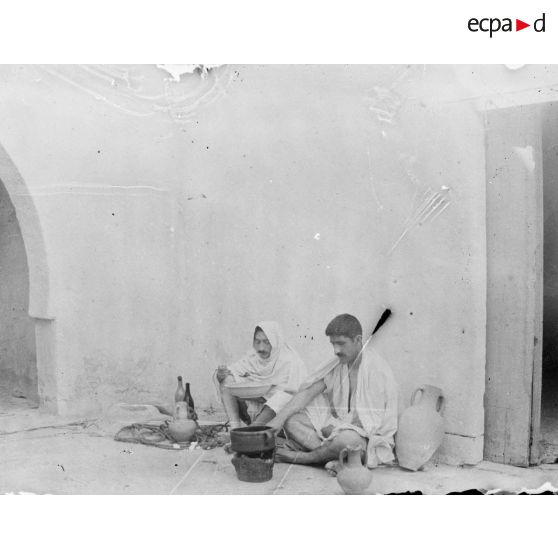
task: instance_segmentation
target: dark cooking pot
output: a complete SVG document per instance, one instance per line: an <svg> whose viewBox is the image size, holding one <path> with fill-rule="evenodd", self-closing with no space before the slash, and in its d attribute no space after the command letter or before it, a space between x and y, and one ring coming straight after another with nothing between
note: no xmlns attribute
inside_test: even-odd
<svg viewBox="0 0 558 558"><path fill-rule="evenodd" d="M235 428L230 430L231 448L234 452L241 453L257 453L275 448L275 435L271 428L266 426L249 426L247 427Z"/></svg>

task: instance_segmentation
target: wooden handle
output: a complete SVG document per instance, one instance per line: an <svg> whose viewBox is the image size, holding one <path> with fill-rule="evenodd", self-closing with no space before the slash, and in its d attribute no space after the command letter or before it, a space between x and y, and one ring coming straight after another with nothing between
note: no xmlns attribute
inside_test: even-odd
<svg viewBox="0 0 558 558"><path fill-rule="evenodd" d="M375 327L371 335L374 335L383 325L391 315L391 313L392 313L390 309L386 309L382 314Z"/></svg>

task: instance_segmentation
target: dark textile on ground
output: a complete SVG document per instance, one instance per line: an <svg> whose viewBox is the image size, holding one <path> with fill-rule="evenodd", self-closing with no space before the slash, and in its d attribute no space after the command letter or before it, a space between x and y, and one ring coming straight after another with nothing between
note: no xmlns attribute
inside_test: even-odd
<svg viewBox="0 0 558 558"><path fill-rule="evenodd" d="M114 437L116 441L131 443L138 443L160 447L166 449L180 449L189 448L192 443L197 442L200 448L205 449L211 449L222 446L228 441L222 434L227 432L228 428L228 424L204 425L198 426L192 441L188 442L179 443L174 440L168 429L168 420L160 424L135 423L120 429Z"/></svg>

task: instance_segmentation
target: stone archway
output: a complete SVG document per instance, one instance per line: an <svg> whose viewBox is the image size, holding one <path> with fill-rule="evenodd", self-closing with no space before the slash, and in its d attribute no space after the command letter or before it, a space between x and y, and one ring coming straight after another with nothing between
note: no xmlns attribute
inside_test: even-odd
<svg viewBox="0 0 558 558"><path fill-rule="evenodd" d="M35 335L38 394L40 406L52 412L58 412L57 397L55 357L56 353L54 329L55 314L52 305L50 278L48 261L43 232L38 212L32 195L15 165L4 148L0 145L0 180L13 206L23 241L29 277L28 313L34 323Z"/></svg>

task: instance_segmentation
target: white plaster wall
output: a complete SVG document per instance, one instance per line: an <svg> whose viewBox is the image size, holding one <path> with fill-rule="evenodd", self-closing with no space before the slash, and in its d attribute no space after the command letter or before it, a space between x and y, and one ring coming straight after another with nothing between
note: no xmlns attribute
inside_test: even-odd
<svg viewBox="0 0 558 558"><path fill-rule="evenodd" d="M448 437L444 451L458 461L473 462L482 458L486 301L484 122L481 110L503 82L510 95L531 83L533 68L508 76L509 70L462 67L382 66L237 66L214 69L205 81L195 74L174 85L164 81L165 73L152 67L130 67L126 79L108 79L78 68L1 67L0 140L29 186L39 213L50 265L60 411L67 412L94 410L116 401L141 402L171 398L178 373L190 380L199 405L215 403L209 372L220 362L231 362L248 348L255 321L274 318L283 324L287 337L311 368L331 353L323 328L337 312L355 313L369 331L386 305L395 313L374 342L393 367L406 406L414 389L424 381L441 385L447 397L446 418ZM397 246L393 247L420 204L421 197L441 192L447 206L442 213L413 226ZM554 78L538 71L549 83Z"/></svg>
<svg viewBox="0 0 558 558"><path fill-rule="evenodd" d="M446 417L448 433L477 439L483 432L485 313L484 135L483 119L470 101L439 103L436 91L453 77L450 69L405 74L405 69L341 68L322 70L302 68L240 69L244 82L220 104L200 117L195 140L211 147L197 171L207 199L184 202L186 223L192 222L193 249L189 253L192 309L202 334L192 338L193 350L201 353L203 370L210 370L217 359L228 360L240 355L239 332L248 340L254 321L272 316L280 320L311 368L331 352L323 331L330 318L343 311L356 314L369 331L385 305L393 309L394 317L374 343L391 363L401 387L403 406L407 405L413 390L425 381L442 386L447 397ZM391 250L422 195L429 190L437 193L444 184L450 188L445 195L451 204L436 219L414 227L391 254ZM482 459L482 443L475 442L468 451L471 461ZM381 121L374 109L378 105L392 111L391 122ZM227 136L234 131L237 140L232 146ZM207 159L211 171L203 169Z"/></svg>

